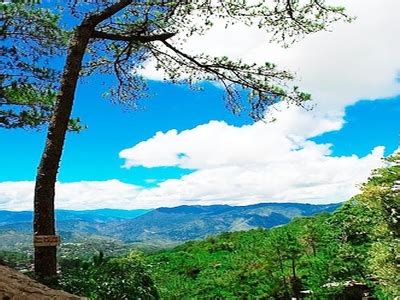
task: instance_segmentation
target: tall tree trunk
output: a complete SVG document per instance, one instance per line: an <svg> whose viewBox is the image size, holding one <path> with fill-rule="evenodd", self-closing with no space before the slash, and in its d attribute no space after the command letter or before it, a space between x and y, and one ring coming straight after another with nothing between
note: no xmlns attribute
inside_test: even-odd
<svg viewBox="0 0 400 300"><path fill-rule="evenodd" d="M292 264L292 277L295 278L296 278L296 272L295 259L292 258L291 260Z"/></svg>
<svg viewBox="0 0 400 300"><path fill-rule="evenodd" d="M68 50L66 62L61 80L61 86L52 118L50 122L44 151L38 169L36 180L34 200L34 235L55 235L55 225L54 206L55 186L66 133L68 128L68 124L71 114L77 82L79 78L79 74L81 70L83 57L94 29L96 25L109 18L131 4L133 0L120 0L107 7L102 11L91 14L82 21L81 25L76 28ZM57 272L56 246L38 247L35 246L35 274L42 278L55 276Z"/></svg>
<svg viewBox="0 0 400 300"><path fill-rule="evenodd" d="M53 116L50 122L44 151L38 169L35 188L34 203L34 235L55 235L55 224L54 207L55 185L66 133L71 113L77 83L82 64L83 57L93 29L93 27L86 25L81 25L76 28L74 35L71 41L61 81L61 86ZM56 252L56 246L39 247L35 246L35 273L42 278L55 276L57 271Z"/></svg>
<svg viewBox="0 0 400 300"><path fill-rule="evenodd" d="M283 263L283 261L279 247L276 248L277 251L279 264L282 278L282 280L284 288L284 294L285 298L289 295L289 291L288 290L286 281L285 276L284 268Z"/></svg>
<svg viewBox="0 0 400 300"><path fill-rule="evenodd" d="M294 258L291 259L292 265L292 287L293 295L295 299L300 299L300 295L301 289L299 278L297 278L296 271L296 262Z"/></svg>

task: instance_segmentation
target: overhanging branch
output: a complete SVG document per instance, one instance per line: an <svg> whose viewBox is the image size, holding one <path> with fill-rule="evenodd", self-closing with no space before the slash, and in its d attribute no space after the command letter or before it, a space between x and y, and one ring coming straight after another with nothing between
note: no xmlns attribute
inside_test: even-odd
<svg viewBox="0 0 400 300"><path fill-rule="evenodd" d="M124 35L99 31L95 30L92 34L93 39L94 38L105 39L117 41L136 42L146 43L156 41L165 41L170 38L174 36L176 33L165 33L150 35Z"/></svg>

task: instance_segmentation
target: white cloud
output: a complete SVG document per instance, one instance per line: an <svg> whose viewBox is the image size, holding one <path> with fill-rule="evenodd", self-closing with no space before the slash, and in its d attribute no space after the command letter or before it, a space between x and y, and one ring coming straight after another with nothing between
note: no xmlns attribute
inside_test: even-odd
<svg viewBox="0 0 400 300"><path fill-rule="evenodd" d="M282 113L277 122L271 123L258 122L254 124L240 127L230 126L223 122L215 121L178 133L175 129L165 133L159 132L153 137L121 152L120 156L126 160L125 167L144 166L148 167L169 166L196 169L196 171L179 179L173 179L162 182L155 188L143 190L138 197L142 202L152 202L158 205L187 204L210 204L221 203L241 205L265 201L284 202L328 203L344 201L359 191L356 185L366 180L371 170L381 165L384 147L377 147L367 156L360 158L355 155L338 157L331 157L330 145L313 143L309 138L322 133L340 128L341 124L340 120L320 119L297 108L293 107Z"/></svg>
<svg viewBox="0 0 400 300"><path fill-rule="evenodd" d="M307 139L327 131L335 130L341 127L341 119L318 119L313 115L303 111L296 107L291 107L280 113L276 122L270 123L258 122L252 125L247 125L240 127L230 126L223 122L213 121L208 124L202 125L190 130L186 130L178 134L176 130L171 130L165 133L157 132L153 138L142 142L131 148L121 151L120 156L126 159L125 167L140 166L150 167L165 166L176 166L193 169L217 167L224 165L239 165L252 163L256 164L278 159L281 155L283 150L291 150L296 148Z"/></svg>
<svg viewBox="0 0 400 300"><path fill-rule="evenodd" d="M69 183L57 183L56 188L56 208L63 209L85 209L108 208L123 208L127 209L134 208L146 208L152 205L139 202L135 199L142 188L134 185L124 183L117 180L109 180L107 181L85 181ZM0 182L0 209L7 210L32 210L33 206L33 200L34 182L30 181L22 181L18 182Z"/></svg>
<svg viewBox="0 0 400 300"><path fill-rule="evenodd" d="M380 166L384 148L378 146L368 155L364 157L351 156L331 157L330 144L317 144L307 139L313 136L341 127L341 119L320 119L296 107L284 111L275 123L257 123L240 127L231 126L221 121L213 121L182 132L171 130L165 133L160 132L151 138L121 152L120 156L125 159L126 168L137 166L155 167L160 166L173 166L196 169L193 173L184 176L180 179L169 179L152 188L145 188L125 183L118 180L57 183L56 190L56 207L66 209L123 208L128 209L167 206L175 206L185 204L220 204L243 205L261 202L287 202L328 203L344 201L358 192L356 185L366 180L371 170ZM34 183L27 181L22 182L0 182L0 209L15 210L25 210L32 209Z"/></svg>
<svg viewBox="0 0 400 300"><path fill-rule="evenodd" d="M366 180L372 169L381 166L384 147L377 147L368 155L364 157L351 156L331 157L330 144L318 144L309 140L313 136L340 128L342 124L341 119L321 118L295 107L281 112L276 122L270 123L259 122L239 127L231 126L221 121L214 121L180 132L172 130L165 133L159 132L149 139L122 151L119 155L125 159L125 168L140 166L150 167L171 166L194 169L194 172L179 179L171 179L158 183L156 187L146 188L124 183L118 180L98 181L88 181L69 183L56 183L56 207L67 209L122 208L128 209L167 206L175 206L185 204L222 204L243 205L261 202L287 202L328 203L344 201L358 192L357 184ZM0 186L0 209L17 210L32 209L33 190L34 182L2 182Z"/></svg>

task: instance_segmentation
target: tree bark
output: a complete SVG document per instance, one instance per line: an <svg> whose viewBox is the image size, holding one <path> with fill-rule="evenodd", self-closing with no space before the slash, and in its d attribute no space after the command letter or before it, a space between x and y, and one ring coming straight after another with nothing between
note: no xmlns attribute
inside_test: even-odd
<svg viewBox="0 0 400 300"><path fill-rule="evenodd" d="M284 293L286 297L289 294L285 277L283 262L283 261L279 247L276 248L277 251L279 264L282 278L282 280L284 288Z"/></svg>
<svg viewBox="0 0 400 300"><path fill-rule="evenodd" d="M296 263L294 258L291 259L292 265L292 287L293 295L295 299L300 299L300 294L301 288L299 280L297 277L296 272Z"/></svg>
<svg viewBox="0 0 400 300"><path fill-rule="evenodd" d="M61 82L61 86L57 101L52 118L50 122L44 151L38 169L35 188L34 203L34 235L55 235L55 222L54 207L55 185L66 133L71 114L76 87L82 64L83 57L93 29L87 25L81 25L76 28L74 35L71 41ZM55 276L57 272L56 251L56 246L35 247L35 273L42 278Z"/></svg>

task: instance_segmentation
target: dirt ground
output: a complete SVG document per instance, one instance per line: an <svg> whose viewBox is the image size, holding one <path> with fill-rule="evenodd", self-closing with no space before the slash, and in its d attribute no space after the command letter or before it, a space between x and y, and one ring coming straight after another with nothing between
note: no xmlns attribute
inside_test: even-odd
<svg viewBox="0 0 400 300"><path fill-rule="evenodd" d="M21 273L9 268L5 266L0 265L0 300L43 300L54 299L67 300L86 299L58 290L54 290L33 280L25 275Z"/></svg>

